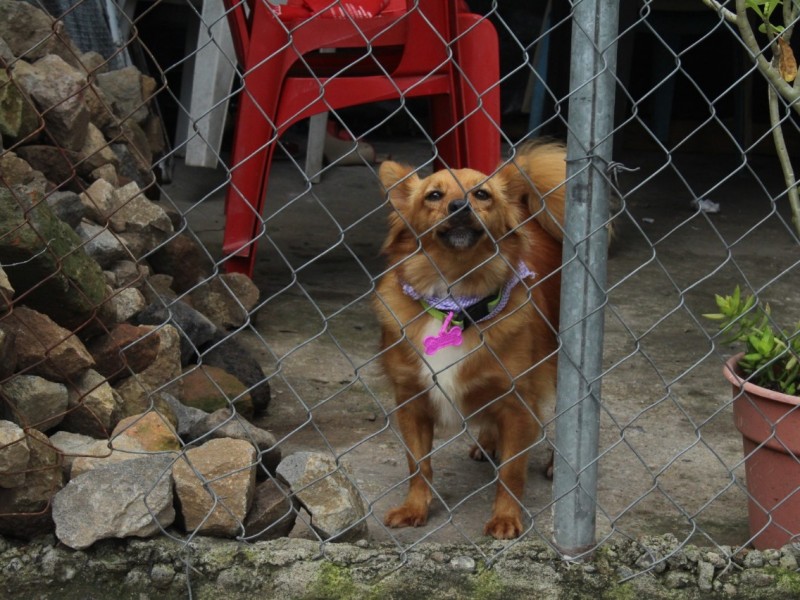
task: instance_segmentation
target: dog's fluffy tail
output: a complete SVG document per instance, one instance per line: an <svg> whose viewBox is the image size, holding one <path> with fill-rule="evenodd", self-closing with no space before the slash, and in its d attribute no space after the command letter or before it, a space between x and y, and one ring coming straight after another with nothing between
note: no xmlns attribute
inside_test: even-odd
<svg viewBox="0 0 800 600"><path fill-rule="evenodd" d="M532 141L521 146L511 161L501 170L501 174L506 178L509 192L524 202L531 214L547 233L559 241L563 241L563 233L566 186L566 147L561 143L549 141Z"/></svg>

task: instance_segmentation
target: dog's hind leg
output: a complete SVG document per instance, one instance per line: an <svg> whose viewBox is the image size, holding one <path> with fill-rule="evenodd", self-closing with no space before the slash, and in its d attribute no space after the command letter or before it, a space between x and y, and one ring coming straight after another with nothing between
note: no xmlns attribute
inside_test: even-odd
<svg viewBox="0 0 800 600"><path fill-rule="evenodd" d="M395 528L411 526L420 526L426 523L432 497L431 486L433 474L430 455L432 448L434 422L427 405L427 398L420 397L410 401L403 401L396 412L396 420L405 444L410 476L408 493L403 504L388 511L383 522L388 526Z"/></svg>
<svg viewBox="0 0 800 600"><path fill-rule="evenodd" d="M486 420L480 427L477 443L470 448L469 457L476 461L485 461L491 459L493 460L497 458L497 440L498 434L496 424Z"/></svg>

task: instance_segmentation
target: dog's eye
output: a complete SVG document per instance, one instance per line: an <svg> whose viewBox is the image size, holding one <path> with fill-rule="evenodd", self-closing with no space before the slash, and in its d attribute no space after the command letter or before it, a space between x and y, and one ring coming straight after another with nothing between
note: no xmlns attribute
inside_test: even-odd
<svg viewBox="0 0 800 600"><path fill-rule="evenodd" d="M487 191L483 189L478 189L473 192L474 197L479 200L490 200L491 198L491 194Z"/></svg>
<svg viewBox="0 0 800 600"><path fill-rule="evenodd" d="M425 195L425 200L436 201L441 200L443 197L443 193L440 191L436 190L432 190Z"/></svg>

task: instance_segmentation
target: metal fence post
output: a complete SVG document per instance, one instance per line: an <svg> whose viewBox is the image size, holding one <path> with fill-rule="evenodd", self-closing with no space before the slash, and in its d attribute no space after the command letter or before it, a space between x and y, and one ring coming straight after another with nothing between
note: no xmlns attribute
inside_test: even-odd
<svg viewBox="0 0 800 600"><path fill-rule="evenodd" d="M611 159L614 105L618 0L582 0L574 3L572 33L567 162L568 177L560 331L554 484L554 543L567 558L579 556L595 548L597 461L600 409L600 380L603 352L603 309L606 299L607 222L609 190L606 168Z"/></svg>

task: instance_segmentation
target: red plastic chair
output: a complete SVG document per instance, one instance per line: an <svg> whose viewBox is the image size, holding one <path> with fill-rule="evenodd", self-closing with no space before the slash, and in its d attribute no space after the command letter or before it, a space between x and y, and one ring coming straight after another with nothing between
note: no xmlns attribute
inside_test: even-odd
<svg viewBox="0 0 800 600"><path fill-rule="evenodd" d="M468 166L489 173L495 169L500 157L499 60L497 34L489 21L478 15L458 11L459 2L447 0L394 0L376 17L361 19L312 18L294 21L281 21L265 0L224 0L244 83L237 116L231 165L231 182L226 195L223 250L227 272L253 273L257 241L265 228L261 219L273 153L278 139L294 122L324 111L400 97L430 96L431 103L431 136L436 142L440 164L455 168ZM316 51L336 48L336 53L320 53Z"/></svg>

